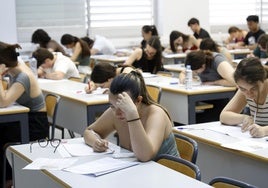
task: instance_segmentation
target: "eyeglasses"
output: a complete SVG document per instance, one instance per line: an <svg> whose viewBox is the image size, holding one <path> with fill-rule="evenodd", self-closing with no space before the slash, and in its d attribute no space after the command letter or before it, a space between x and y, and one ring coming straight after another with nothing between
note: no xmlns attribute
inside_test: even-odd
<svg viewBox="0 0 268 188"><path fill-rule="evenodd" d="M30 153L32 153L32 146L34 143L38 143L40 147L44 148L48 146L49 142L54 149L55 147L54 152L55 153L57 149L61 142L61 140L59 139L40 139L36 141L31 143L30 146Z"/></svg>

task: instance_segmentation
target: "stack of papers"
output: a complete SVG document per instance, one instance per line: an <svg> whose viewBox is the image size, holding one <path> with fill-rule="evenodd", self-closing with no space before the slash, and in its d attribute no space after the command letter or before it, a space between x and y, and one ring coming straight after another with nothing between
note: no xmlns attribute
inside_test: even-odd
<svg viewBox="0 0 268 188"><path fill-rule="evenodd" d="M85 163L64 169L66 171L79 174L85 174L97 176L103 175L109 173L123 169L133 166L137 165L140 163L136 161L127 161L120 159L115 159L110 157L106 157L97 160Z"/></svg>

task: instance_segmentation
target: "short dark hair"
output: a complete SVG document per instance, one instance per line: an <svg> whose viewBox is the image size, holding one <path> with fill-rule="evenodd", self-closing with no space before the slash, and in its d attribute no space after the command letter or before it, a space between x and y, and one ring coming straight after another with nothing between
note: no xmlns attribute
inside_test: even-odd
<svg viewBox="0 0 268 188"><path fill-rule="evenodd" d="M111 78L114 78L116 75L116 67L106 62L99 62L99 63L95 65L92 71L91 76L91 80L95 83L103 83L107 81Z"/></svg>
<svg viewBox="0 0 268 188"><path fill-rule="evenodd" d="M37 50L33 52L32 56L37 60L37 68L42 65L47 58L51 59L52 61L54 57L53 55L50 51L45 48L38 48Z"/></svg>
<svg viewBox="0 0 268 188"><path fill-rule="evenodd" d="M40 44L40 47L46 47L47 43L51 40L51 38L48 34L47 32L42 29L37 29L32 35L31 42L36 44Z"/></svg>
<svg viewBox="0 0 268 188"><path fill-rule="evenodd" d="M191 18L188 22L188 26L195 24L198 24L199 26L199 20L196 18Z"/></svg>
<svg viewBox="0 0 268 188"><path fill-rule="evenodd" d="M259 23L259 17L256 15L249 15L247 18L247 22L252 21L258 23Z"/></svg>

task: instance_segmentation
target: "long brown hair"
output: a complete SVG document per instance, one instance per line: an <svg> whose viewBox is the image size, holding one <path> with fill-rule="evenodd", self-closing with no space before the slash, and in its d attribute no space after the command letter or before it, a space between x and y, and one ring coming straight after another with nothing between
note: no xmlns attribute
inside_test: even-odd
<svg viewBox="0 0 268 188"><path fill-rule="evenodd" d="M114 78L110 86L110 92L115 95L126 91L130 92L132 100L134 101L139 97L137 96L142 96L142 103L149 105L153 104L158 106L163 109L170 119L171 119L169 114L167 110L162 106L155 102L150 96L146 88L146 85L142 75L141 74L138 70L134 70L129 73L125 74L125 73L119 75Z"/></svg>

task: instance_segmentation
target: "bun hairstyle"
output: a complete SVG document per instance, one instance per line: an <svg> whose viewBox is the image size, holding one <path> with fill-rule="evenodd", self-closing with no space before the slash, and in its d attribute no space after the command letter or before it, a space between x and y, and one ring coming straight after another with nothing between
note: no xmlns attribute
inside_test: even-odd
<svg viewBox="0 0 268 188"><path fill-rule="evenodd" d="M18 44L9 44L2 42L0 42L0 64L5 64L6 67L13 67L17 66L18 62L18 60L17 56L19 56L19 53L15 51L17 50L15 49L21 49L21 46Z"/></svg>

